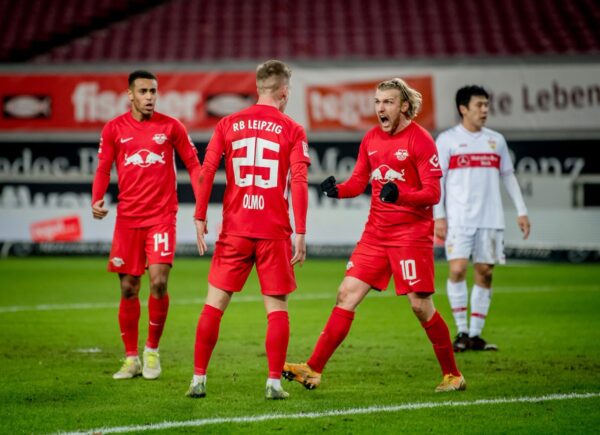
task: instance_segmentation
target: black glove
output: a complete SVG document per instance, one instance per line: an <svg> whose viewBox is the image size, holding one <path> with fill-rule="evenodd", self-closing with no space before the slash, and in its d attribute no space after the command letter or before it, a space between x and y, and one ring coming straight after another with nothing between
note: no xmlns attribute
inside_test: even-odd
<svg viewBox="0 0 600 435"><path fill-rule="evenodd" d="M388 203L395 203L399 196L399 191L397 185L393 182L390 181L383 186L380 192L380 197L381 201Z"/></svg>
<svg viewBox="0 0 600 435"><path fill-rule="evenodd" d="M339 194L338 189L336 185L336 180L334 176L330 176L327 178L320 184L321 190L325 195L331 198L339 198Z"/></svg>

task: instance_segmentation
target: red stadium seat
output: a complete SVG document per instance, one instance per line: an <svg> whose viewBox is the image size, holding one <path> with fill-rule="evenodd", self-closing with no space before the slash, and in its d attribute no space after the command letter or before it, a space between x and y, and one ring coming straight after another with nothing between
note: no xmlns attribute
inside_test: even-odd
<svg viewBox="0 0 600 435"><path fill-rule="evenodd" d="M334 60L338 59L377 60L391 59L550 55L571 54L600 55L600 3L595 0L547 0L541 8L536 0L380 0L309 0L294 2L275 0L157 0L153 2L138 0L34 0L27 2L0 0L0 21L3 31L0 41L0 62L31 60L38 63L70 62L203 61L263 59L269 57L305 60Z"/></svg>

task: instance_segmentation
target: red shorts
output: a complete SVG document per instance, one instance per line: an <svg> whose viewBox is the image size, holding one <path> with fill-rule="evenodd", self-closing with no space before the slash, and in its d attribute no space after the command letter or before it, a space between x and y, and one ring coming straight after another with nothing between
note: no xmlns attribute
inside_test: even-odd
<svg viewBox="0 0 600 435"><path fill-rule="evenodd" d="M112 272L141 276L148 265L157 264L167 264L172 265L176 246L176 228L174 224L158 224L153 226L140 228L127 228L116 223L108 266L108 270Z"/></svg>
<svg viewBox="0 0 600 435"><path fill-rule="evenodd" d="M370 285L377 290L385 290L393 274L395 287L397 295L415 292L434 293L434 257L432 248L404 247L392 247L380 246L359 242L352 254L347 266L346 276L352 276Z"/></svg>
<svg viewBox="0 0 600 435"><path fill-rule="evenodd" d="M292 245L290 239L258 239L229 235L221 233L215 247L208 278L210 284L222 290L237 292L241 291L255 262L262 293L266 295L282 295L292 293L297 288L293 267L290 263L292 256Z"/></svg>

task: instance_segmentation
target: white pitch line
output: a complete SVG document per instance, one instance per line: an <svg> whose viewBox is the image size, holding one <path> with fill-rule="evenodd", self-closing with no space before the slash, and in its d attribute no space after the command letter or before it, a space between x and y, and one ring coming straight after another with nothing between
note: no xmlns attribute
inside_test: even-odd
<svg viewBox="0 0 600 435"><path fill-rule="evenodd" d="M71 310L101 309L104 308L118 308L118 302L101 303L46 304L13 306L0 306L0 314L4 313L27 312ZM564 290L551 286L525 286L521 287L501 287L494 289L494 293L530 293L561 292ZM291 295L290 301L305 301L331 299L333 302L336 296L336 292L332 290L331 292L302 294L300 291ZM263 302L262 295L237 295L232 298L232 303ZM205 298L190 298L186 299L172 299L170 305L190 305L194 304L199 306L204 303ZM590 291L595 292L600 291L600 286L595 285L591 286L571 286L569 290L586 291ZM393 288L386 291L373 295L373 298L389 297L396 296ZM445 291L437 291L436 294L440 295L444 295ZM141 306L147 306L146 302L141 301Z"/></svg>
<svg viewBox="0 0 600 435"><path fill-rule="evenodd" d="M80 432L59 432L60 435L77 435L103 433L101 434L136 432L188 427L196 427L220 424L253 423L276 420L295 419L314 419L318 418L393 412L446 407L462 407L484 405L492 405L518 403L535 403L549 401L583 399L600 397L600 393L596 392L586 393L552 394L534 397L501 398L491 399L483 399L472 401L453 401L408 403L399 405L377 406L362 408L357 408L330 410L318 412L287 414L283 413L267 414L252 416L211 418L182 421L167 421L155 424L107 427L98 428Z"/></svg>

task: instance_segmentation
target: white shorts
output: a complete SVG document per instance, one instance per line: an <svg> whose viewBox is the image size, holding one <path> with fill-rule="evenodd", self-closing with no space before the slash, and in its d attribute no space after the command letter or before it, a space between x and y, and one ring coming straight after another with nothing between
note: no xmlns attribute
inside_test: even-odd
<svg viewBox="0 0 600 435"><path fill-rule="evenodd" d="M469 259L471 256L473 263L492 264L505 264L504 245L504 230L499 229L479 228L457 227L450 227L448 231L445 244L446 260L462 259L461 258Z"/></svg>

